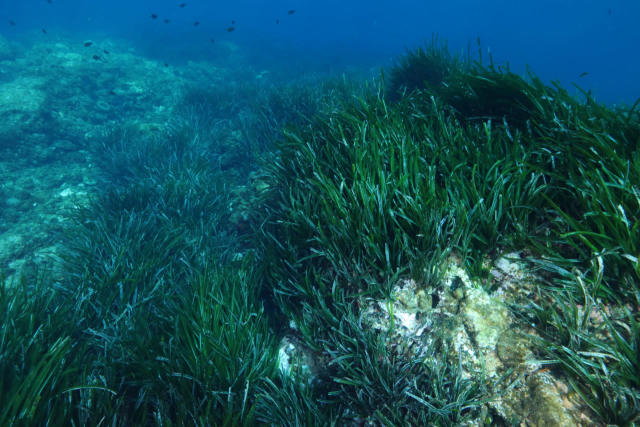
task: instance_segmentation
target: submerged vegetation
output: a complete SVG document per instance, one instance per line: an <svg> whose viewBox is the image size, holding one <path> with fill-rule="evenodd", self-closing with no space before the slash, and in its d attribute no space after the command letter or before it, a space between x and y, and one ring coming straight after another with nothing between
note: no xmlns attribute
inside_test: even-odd
<svg viewBox="0 0 640 427"><path fill-rule="evenodd" d="M188 93L166 130L152 134L134 123L108 130L91 149L109 186L68 213L62 254L52 275L40 274L0 287L0 424L57 424L61 419L89 425L195 424L200 425L453 425L467 422L507 424L522 423L529 414L503 414L493 402L528 380L515 364L492 371L473 364L445 328L463 327L455 312L480 292L504 299L515 321L510 326L530 342L537 362L574 391L573 409L594 423L627 425L637 421L640 406L640 114L637 108L611 108L598 103L586 92L580 100L555 83L545 84L531 72L523 77L503 67L457 57L437 43L408 53L389 71L387 85L362 85L345 79L250 88L213 89ZM415 284L424 325L419 335L404 335L406 316L394 313L402 280ZM528 286L509 288L490 273L498 258L516 252L531 278ZM452 259L473 278L473 286L446 275Z"/></svg>

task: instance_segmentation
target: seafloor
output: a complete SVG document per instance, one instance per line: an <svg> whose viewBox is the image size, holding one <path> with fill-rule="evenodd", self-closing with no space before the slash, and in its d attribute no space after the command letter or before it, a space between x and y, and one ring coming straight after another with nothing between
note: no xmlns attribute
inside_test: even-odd
<svg viewBox="0 0 640 427"><path fill-rule="evenodd" d="M94 39L89 49L79 40L9 41L0 36L0 267L2 279L0 357L0 424L163 425L628 425L638 420L640 379L640 243L640 119L633 109L614 110L590 99L578 100L559 89L519 79L504 71L458 62L435 46L400 60L386 85L405 88L386 96L380 82L359 69L341 76L257 68L242 49L231 43L217 43L214 60L168 63L147 57L121 39ZM412 93L426 81L415 78L421 59L448 87L430 81L425 93ZM474 93L469 98L455 92L455 83Z"/></svg>

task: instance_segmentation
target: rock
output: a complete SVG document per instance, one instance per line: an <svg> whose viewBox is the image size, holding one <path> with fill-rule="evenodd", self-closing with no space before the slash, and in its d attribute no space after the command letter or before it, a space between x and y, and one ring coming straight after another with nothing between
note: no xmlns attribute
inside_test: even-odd
<svg viewBox="0 0 640 427"><path fill-rule="evenodd" d="M528 331L521 330L522 326L513 318L504 298L505 292L490 293L478 283L471 280L459 261L453 257L448 260L440 285L434 288L427 288L412 280L400 280L393 290L394 301L363 300L360 305L365 308L364 321L373 329L389 331L386 346L400 357L419 357L429 354L429 347L449 349L450 354L435 356L442 358L441 363L460 363L463 377L475 381L486 381L495 394L493 399L486 403L484 419L501 419L499 423L546 426L572 426L580 424L575 420L581 409L569 408L565 405L567 389L560 381L534 361L533 344ZM501 285L517 286L518 282L535 280L532 276L524 273L522 265L504 259L495 267L501 271L493 276Z"/></svg>
<svg viewBox="0 0 640 427"><path fill-rule="evenodd" d="M564 390L560 389L555 385L557 381L547 372L541 371L533 375L526 377L523 381L500 396L489 405L501 418L512 425L527 425L545 427L564 426L569 427L583 425L597 425L591 420L585 417L579 422L574 418L569 408L565 406Z"/></svg>

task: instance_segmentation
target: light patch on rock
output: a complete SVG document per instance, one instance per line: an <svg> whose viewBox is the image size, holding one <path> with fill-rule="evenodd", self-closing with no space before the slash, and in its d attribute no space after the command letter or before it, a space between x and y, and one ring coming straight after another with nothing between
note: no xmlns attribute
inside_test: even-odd
<svg viewBox="0 0 640 427"><path fill-rule="evenodd" d="M411 313L402 312L395 314L395 315L398 320L399 320L401 325L410 330L414 330L416 326L416 313Z"/></svg>
<svg viewBox="0 0 640 427"><path fill-rule="evenodd" d="M73 190L69 188L64 188L59 194L62 198L70 196L74 194L74 192Z"/></svg>
<svg viewBox="0 0 640 427"><path fill-rule="evenodd" d="M291 371L291 356L295 350L295 346L289 341L285 338L281 343L279 350L278 365L279 370L283 373L289 375Z"/></svg>
<svg viewBox="0 0 640 427"><path fill-rule="evenodd" d="M303 346L297 344L295 340L285 336L280 343L278 353L278 368L282 374L300 379L304 383L308 383L313 380L314 376L317 372L317 368L312 358Z"/></svg>
<svg viewBox="0 0 640 427"><path fill-rule="evenodd" d="M498 258L494 264L494 269L491 271L502 273L502 274L519 280L523 280L526 276L525 272L521 265L517 262L513 260L519 259L519 253L507 253Z"/></svg>

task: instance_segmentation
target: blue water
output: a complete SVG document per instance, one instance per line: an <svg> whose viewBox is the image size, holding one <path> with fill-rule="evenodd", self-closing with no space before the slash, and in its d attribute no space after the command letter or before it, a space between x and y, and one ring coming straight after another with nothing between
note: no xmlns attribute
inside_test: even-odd
<svg viewBox="0 0 640 427"><path fill-rule="evenodd" d="M476 41L480 37L485 55L489 50L497 62L510 62L513 70L522 72L527 64L545 80L557 79L570 88L572 81L593 92L598 100L609 103L633 103L640 95L640 56L637 51L640 44L640 3L636 0L550 0L534 1L492 0L482 2L469 0L429 1L404 0L344 1L281 0L263 1L240 0L234 1L186 0L183 8L178 7L182 0L167 1L77 0L2 0L0 11L0 34L11 40L35 33L45 38L40 29L46 28L49 36L54 32L76 35L80 38L97 35L129 39L150 55L177 57L176 51L185 60L206 55L210 40L232 40L259 60L286 65L290 61L332 71L351 66L379 67L388 65L408 47L416 47L436 34L448 42L452 50L466 51L471 40L473 53L477 52ZM235 21L235 32L225 31ZM159 16L155 21L150 18L151 12ZM163 18L171 19L169 25L162 22Z"/></svg>

